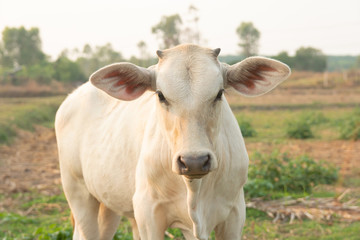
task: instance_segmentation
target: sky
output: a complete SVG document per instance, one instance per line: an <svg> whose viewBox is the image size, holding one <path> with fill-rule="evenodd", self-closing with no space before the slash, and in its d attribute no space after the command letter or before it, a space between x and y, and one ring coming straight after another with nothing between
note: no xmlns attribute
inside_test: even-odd
<svg viewBox="0 0 360 240"><path fill-rule="evenodd" d="M122 53L124 57L128 58L133 55L138 56L139 52L136 44L141 41L146 42L149 52L155 57L155 52L159 47L159 42L155 35L151 33L151 28L159 22L162 16L167 16L175 14L185 15L190 5L194 6L198 9L199 21L199 28L202 36L206 41L203 45L213 48L222 48L221 55L240 53L239 40L235 30L243 22L251 21L261 34L259 51L260 55L268 56L275 55L282 51L287 51L291 56L301 46L318 48L328 55L360 55L360 0L231 0L96 0L0 0L0 32L6 27L39 27L43 51L54 59L65 49L81 49L87 43L93 46L111 43L114 49Z"/></svg>

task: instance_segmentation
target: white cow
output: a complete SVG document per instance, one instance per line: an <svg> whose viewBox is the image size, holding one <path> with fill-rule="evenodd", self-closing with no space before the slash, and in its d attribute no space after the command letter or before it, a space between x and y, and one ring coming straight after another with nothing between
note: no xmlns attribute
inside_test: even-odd
<svg viewBox="0 0 360 240"><path fill-rule="evenodd" d="M57 112L56 121L56 128L63 188L75 221L74 239L112 239L120 220L120 216L125 216L131 220L134 239L151 240L163 239L165 230L169 227L181 229L186 239L207 239L214 229L217 239L240 239L245 219L245 206L243 188L247 178L248 158L243 138L236 120L223 94L228 89L232 88L245 96L257 96L268 92L290 75L290 69L281 62L261 57L252 57L231 66L219 62L217 57L221 49L212 50L194 45L182 45L171 49L157 52L159 59L158 64L147 69L128 63L118 63L107 66L92 74L90 81L81 86L65 100Z"/></svg>

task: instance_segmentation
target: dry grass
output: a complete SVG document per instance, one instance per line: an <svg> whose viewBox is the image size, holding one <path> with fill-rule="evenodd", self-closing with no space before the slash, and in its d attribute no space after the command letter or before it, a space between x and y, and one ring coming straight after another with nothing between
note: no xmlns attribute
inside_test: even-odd
<svg viewBox="0 0 360 240"><path fill-rule="evenodd" d="M68 86L66 86L58 82L54 81L51 84L47 85L42 85L34 81L30 81L25 84L26 85L16 86L7 84L5 85L0 85L0 97L36 97L34 96L41 97L46 96L63 95L69 92L74 87Z"/></svg>

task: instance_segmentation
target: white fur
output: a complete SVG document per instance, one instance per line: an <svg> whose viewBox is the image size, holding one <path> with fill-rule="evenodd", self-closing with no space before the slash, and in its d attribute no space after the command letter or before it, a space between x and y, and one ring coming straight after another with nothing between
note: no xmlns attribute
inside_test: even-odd
<svg viewBox="0 0 360 240"><path fill-rule="evenodd" d="M58 143L61 174L64 191L75 220L75 230L74 239L112 239L122 215L130 218L133 228L134 239L163 239L165 230L169 227L181 228L186 239L208 239L211 232L215 229L217 239L240 239L245 219L245 206L243 188L247 178L248 157L239 127L224 96L220 102L214 101L219 90L225 86L231 87L224 78L231 69L223 66L211 54L211 50L191 45L185 45L164 52L164 56L157 65L141 72L148 71L141 80L140 90L149 89L139 97L135 94L131 96L131 101L122 101L112 97L111 85L105 83L107 90L97 88L89 82L79 88L65 100L58 111L56 118L56 132ZM211 156L211 172L200 179L191 179L177 174L175 165L178 154L208 152ZM170 104L166 105L159 102L154 90L161 90ZM106 68L94 74L97 82L110 71ZM124 85L115 97L129 100ZM272 75L270 80L280 82L287 78L282 76L277 78ZM126 69L137 70L126 65ZM150 78L147 84L146 75ZM112 64L111 71L115 68Z"/></svg>

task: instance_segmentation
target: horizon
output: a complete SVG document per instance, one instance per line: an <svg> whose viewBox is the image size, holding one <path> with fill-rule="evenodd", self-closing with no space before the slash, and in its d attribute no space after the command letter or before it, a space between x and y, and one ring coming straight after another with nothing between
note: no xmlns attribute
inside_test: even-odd
<svg viewBox="0 0 360 240"><path fill-rule="evenodd" d="M259 45L259 55L273 56L285 50L291 57L299 47L312 47L321 50L326 56L355 56L360 55L360 0L344 0L340 6L337 1L328 1L322 0L314 2L309 0L297 1L276 0L270 3L264 0L247 1L225 0L219 4L213 0L208 1L202 0L171 1L161 0L146 1L136 0L129 2L110 0L106 0L99 4L95 1L80 0L75 2L65 1L53 1L37 0L30 2L23 0L0 0L0 30L2 31L7 27L18 27L23 26L27 29L34 27L39 28L43 52L55 60L64 49L72 50L77 48L81 51L84 45L88 44L92 47L105 45L110 42L114 49L119 52L127 59L133 56L139 56L137 42L144 41L147 45L148 52L155 57L155 51L160 48L155 35L151 33L151 27L157 24L163 16L169 16L177 13L184 17L190 5L194 6L198 9L200 33L207 42L203 46L222 49L221 55L239 55L240 49L238 45L239 39L235 32L240 23L246 21L252 22L261 34Z"/></svg>

